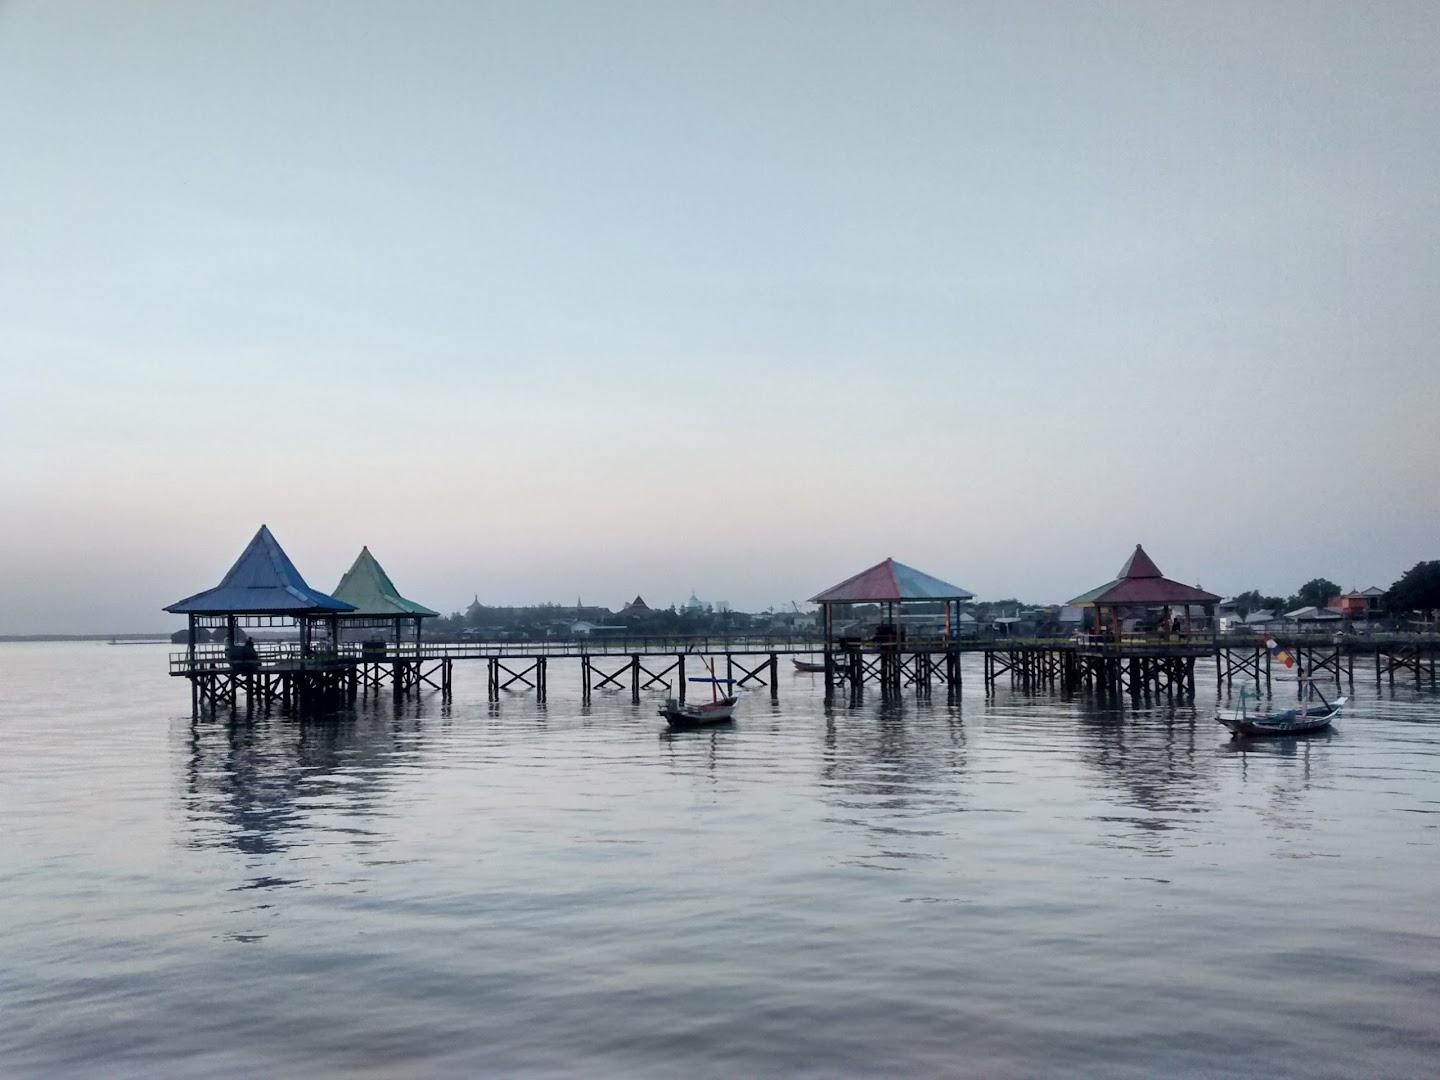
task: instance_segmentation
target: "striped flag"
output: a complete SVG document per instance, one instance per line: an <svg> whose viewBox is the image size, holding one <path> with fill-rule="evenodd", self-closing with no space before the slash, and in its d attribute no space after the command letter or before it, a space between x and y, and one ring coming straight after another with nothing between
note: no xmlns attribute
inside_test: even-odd
<svg viewBox="0 0 1440 1080"><path fill-rule="evenodd" d="M1287 668L1292 668L1295 664L1295 660L1293 656L1284 649L1272 638L1267 637L1265 641L1265 645L1273 657Z"/></svg>

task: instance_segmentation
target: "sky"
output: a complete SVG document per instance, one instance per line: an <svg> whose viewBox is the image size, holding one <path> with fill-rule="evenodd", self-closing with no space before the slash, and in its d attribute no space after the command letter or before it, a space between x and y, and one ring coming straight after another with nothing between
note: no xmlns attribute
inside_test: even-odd
<svg viewBox="0 0 1440 1080"><path fill-rule="evenodd" d="M743 609L788 605L890 555L985 597L1057 602L1110 579L1138 541L1168 575L1212 590L1290 593L1311 577L1384 588L1420 559L1440 558L1440 363L1440 7L1432 3L499 3L0 1L0 634L166 629L161 606L214 585L263 521L314 587L330 589L366 543L406 594L442 611L483 603L723 600Z"/></svg>

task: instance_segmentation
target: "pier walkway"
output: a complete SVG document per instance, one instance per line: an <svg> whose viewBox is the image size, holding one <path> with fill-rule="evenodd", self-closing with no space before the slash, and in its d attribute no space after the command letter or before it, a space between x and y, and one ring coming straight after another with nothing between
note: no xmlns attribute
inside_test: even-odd
<svg viewBox="0 0 1440 1080"><path fill-rule="evenodd" d="M337 651L286 642L259 643L255 662L235 662L224 645L202 645L170 656L170 675L191 679L198 705L234 707L242 693L250 703L296 705L293 688L320 681L330 694L351 700L387 689L400 698L428 687L450 697L454 664L470 661L486 664L488 698L498 701L503 690L524 689L545 700L551 661L578 660L584 701L596 690L628 690L637 704L643 692L662 689L683 697L688 675L722 673L741 687L764 686L778 699L780 658L807 659L824 672L827 700L842 695L854 701L873 683L884 696L912 691L927 697L937 687L955 695L961 687L961 656L981 653L984 687L991 692L1003 681L1024 692L1091 690L1103 696L1194 698L1196 660L1214 659L1217 691L1238 679L1271 685L1272 657L1261 639L1248 635L1221 637L1182 634L1165 637L1080 635L1042 638L966 637L909 637L901 642L829 641L814 636L620 636L571 641L518 641L342 643ZM1357 665L1393 685L1397 677L1435 684L1440 655L1440 634L1340 636L1275 635L1280 644L1316 677L1353 684Z"/></svg>

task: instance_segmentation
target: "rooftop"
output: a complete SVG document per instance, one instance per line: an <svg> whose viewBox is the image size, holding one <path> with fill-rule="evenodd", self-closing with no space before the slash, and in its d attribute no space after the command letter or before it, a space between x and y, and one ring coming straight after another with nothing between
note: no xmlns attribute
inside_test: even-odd
<svg viewBox="0 0 1440 1080"><path fill-rule="evenodd" d="M1121 568L1117 578L1069 601L1070 605L1101 606L1151 606L1213 603L1222 599L1218 595L1164 577L1140 544L1139 543Z"/></svg>
<svg viewBox="0 0 1440 1080"><path fill-rule="evenodd" d="M438 616L438 612L401 596L387 573L365 546L333 592L334 597L353 606L355 615L422 618Z"/></svg>
<svg viewBox="0 0 1440 1080"><path fill-rule="evenodd" d="M266 526L262 525L218 586L186 598L164 608L167 612L192 615L285 615L346 613L353 610L352 605L309 587Z"/></svg>
<svg viewBox="0 0 1440 1080"><path fill-rule="evenodd" d="M812 597L810 602L820 604L944 600L967 600L973 598L974 593L895 561L892 557L881 562Z"/></svg>

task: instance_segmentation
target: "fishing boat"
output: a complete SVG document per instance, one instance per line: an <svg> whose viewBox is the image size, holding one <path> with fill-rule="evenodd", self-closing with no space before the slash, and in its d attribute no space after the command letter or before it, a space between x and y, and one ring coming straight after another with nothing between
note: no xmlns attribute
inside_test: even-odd
<svg viewBox="0 0 1440 1080"><path fill-rule="evenodd" d="M826 670L823 662L804 661L792 658L792 662L797 672L814 673L822 673Z"/></svg>
<svg viewBox="0 0 1440 1080"><path fill-rule="evenodd" d="M1270 713L1250 715L1247 709L1248 688L1241 687L1240 711L1228 715L1218 714L1216 720L1230 730L1233 738L1299 735L1328 728L1347 700L1343 695L1333 702L1326 700L1315 687L1314 681L1299 668L1294 657L1277 645L1273 639L1267 639L1266 646L1287 667L1296 666L1301 704L1296 708Z"/></svg>
<svg viewBox="0 0 1440 1080"><path fill-rule="evenodd" d="M730 722L733 718L733 711L738 702L738 696L730 695L711 702L696 704L682 703L674 698L669 698L659 710L660 715L664 716L671 727L693 727Z"/></svg>
<svg viewBox="0 0 1440 1080"><path fill-rule="evenodd" d="M733 711L739 701L739 695L732 690L735 680L728 678L717 678L712 671L714 666L710 664L711 676L690 677L690 682L710 684L712 689L712 701L699 703L685 703L674 697L668 697L658 711L672 728L696 727L730 722L733 718ZM727 694L722 697L718 691L722 684L727 686Z"/></svg>

